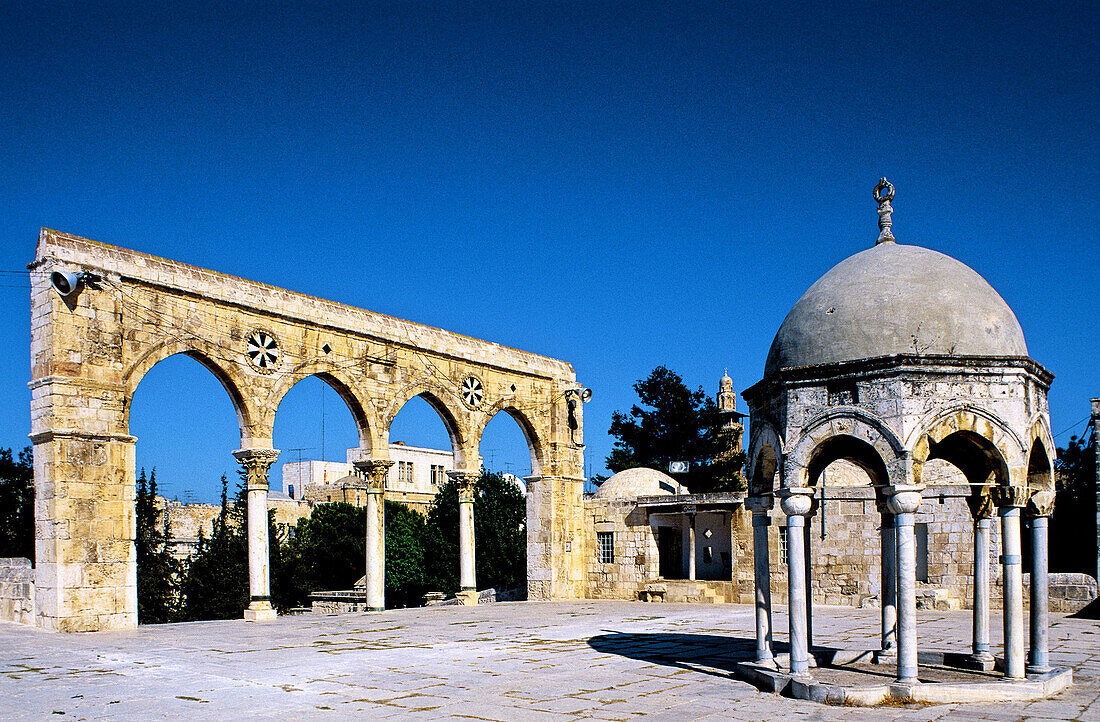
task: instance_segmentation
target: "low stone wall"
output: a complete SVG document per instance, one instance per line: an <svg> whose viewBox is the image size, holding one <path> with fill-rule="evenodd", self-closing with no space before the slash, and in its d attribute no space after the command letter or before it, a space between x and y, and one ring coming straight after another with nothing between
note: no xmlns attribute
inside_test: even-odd
<svg viewBox="0 0 1100 722"><path fill-rule="evenodd" d="M331 591L315 592L310 594L311 607L314 614L339 614L361 612L367 612L366 592L362 590L343 590L341 591Z"/></svg>
<svg viewBox="0 0 1100 722"><path fill-rule="evenodd" d="M0 620L34 625L34 571L28 558L0 558Z"/></svg>

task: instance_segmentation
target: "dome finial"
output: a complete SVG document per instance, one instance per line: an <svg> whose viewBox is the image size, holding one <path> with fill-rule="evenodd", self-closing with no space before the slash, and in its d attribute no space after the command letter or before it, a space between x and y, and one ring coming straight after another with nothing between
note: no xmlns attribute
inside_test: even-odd
<svg viewBox="0 0 1100 722"><path fill-rule="evenodd" d="M875 245L887 242L895 242L891 231L892 221L891 217L892 211L891 201L893 200L895 192L894 186L884 176L874 188L873 195L875 200L879 205L878 209L880 233Z"/></svg>

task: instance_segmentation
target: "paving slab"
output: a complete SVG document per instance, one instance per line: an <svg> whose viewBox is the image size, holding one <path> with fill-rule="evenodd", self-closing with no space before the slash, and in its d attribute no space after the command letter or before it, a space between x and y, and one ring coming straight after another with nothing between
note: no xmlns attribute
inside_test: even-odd
<svg viewBox="0 0 1100 722"><path fill-rule="evenodd" d="M353 716L367 719L620 720L641 716L670 720L717 719L876 720L885 718L919 720L1100 719L1100 622L1052 615L1051 663L1076 667L1075 685L1053 699L1030 703L963 704L859 709L828 706L766 694L732 676L737 662L753 656L753 607L745 605L652 604L610 601L578 601L412 609L370 614L286 617L264 623L226 621L150 626L124 631L63 635L0 622L0 719L339 719ZM877 639L878 610L814 607L814 642L821 645L871 648ZM918 615L918 643L923 651L965 651L970 637L970 613L926 611ZM999 644L1000 631L995 618L991 637ZM785 635L776 633L777 647L784 647Z"/></svg>

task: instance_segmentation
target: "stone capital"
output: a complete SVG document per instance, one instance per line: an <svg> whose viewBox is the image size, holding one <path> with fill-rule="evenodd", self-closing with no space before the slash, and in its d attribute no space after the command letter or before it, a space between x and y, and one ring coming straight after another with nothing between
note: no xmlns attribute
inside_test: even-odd
<svg viewBox="0 0 1100 722"><path fill-rule="evenodd" d="M365 480L368 493L383 493L388 472L395 462L387 459L362 459L354 462L353 466L358 474Z"/></svg>
<svg viewBox="0 0 1100 722"><path fill-rule="evenodd" d="M923 486L893 485L885 488L884 493L887 497L887 504L890 511L897 514L915 513L920 506L922 499Z"/></svg>
<svg viewBox="0 0 1100 722"><path fill-rule="evenodd" d="M975 520L992 518L994 512L994 507L992 495L988 487L984 487L977 490L967 498L967 503Z"/></svg>
<svg viewBox="0 0 1100 722"><path fill-rule="evenodd" d="M480 477L480 472L464 470L451 470L446 472L447 476L456 481L458 488L458 496L460 502L472 502L474 498L474 489L477 481Z"/></svg>
<svg viewBox="0 0 1100 722"><path fill-rule="evenodd" d="M997 507L1024 507L1027 503L1030 492L1026 487L1014 486L995 486L992 490L992 498Z"/></svg>
<svg viewBox="0 0 1100 722"><path fill-rule="evenodd" d="M1052 514L1055 503L1055 492L1046 490L1032 492L1026 506L1025 513L1030 517L1047 517Z"/></svg>
<svg viewBox="0 0 1100 722"><path fill-rule="evenodd" d="M267 448L261 449L241 449L233 452L234 456L245 469L247 474L247 481L246 486L248 490L268 490L268 472L271 466L277 459L279 455L279 450Z"/></svg>
<svg viewBox="0 0 1100 722"><path fill-rule="evenodd" d="M750 496L745 499L744 504L745 508L754 514L766 514L774 508L774 498L771 496Z"/></svg>
<svg viewBox="0 0 1100 722"><path fill-rule="evenodd" d="M802 487L789 487L778 490L776 493L781 499L781 509L786 516L805 516L811 511L813 504L813 489Z"/></svg>

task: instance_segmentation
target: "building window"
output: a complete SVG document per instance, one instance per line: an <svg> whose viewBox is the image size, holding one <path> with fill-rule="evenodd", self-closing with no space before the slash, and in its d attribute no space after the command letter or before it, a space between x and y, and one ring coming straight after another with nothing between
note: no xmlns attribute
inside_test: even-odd
<svg viewBox="0 0 1100 722"><path fill-rule="evenodd" d="M929 575L928 568L929 564L928 541L928 523L915 523L914 528L916 555L916 581L927 583L929 580Z"/></svg>
<svg viewBox="0 0 1100 722"><path fill-rule="evenodd" d="M784 526L778 526L779 538L779 564L786 566L788 555L788 545L787 528Z"/></svg>
<svg viewBox="0 0 1100 722"><path fill-rule="evenodd" d="M614 532L597 532L597 536L599 563L614 563Z"/></svg>
<svg viewBox="0 0 1100 722"><path fill-rule="evenodd" d="M440 486L444 481L445 472L444 470L444 466L440 465L431 465L431 486Z"/></svg>
<svg viewBox="0 0 1100 722"><path fill-rule="evenodd" d="M397 481L400 483L412 484L414 480L413 473L413 462L407 461L399 461L397 464Z"/></svg>

